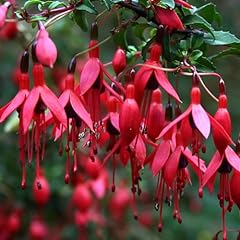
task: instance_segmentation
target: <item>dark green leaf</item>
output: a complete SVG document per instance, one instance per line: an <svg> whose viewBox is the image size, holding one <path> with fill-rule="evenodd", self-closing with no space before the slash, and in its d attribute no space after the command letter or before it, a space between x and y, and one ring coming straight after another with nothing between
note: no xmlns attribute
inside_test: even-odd
<svg viewBox="0 0 240 240"><path fill-rule="evenodd" d="M213 36L213 32L214 30L211 25L211 24L207 22L204 18L196 14L194 15L190 15L186 16L183 20L184 25L189 26L187 25L192 25L203 29L212 34Z"/></svg>
<svg viewBox="0 0 240 240"><path fill-rule="evenodd" d="M239 56L240 56L240 49L238 48L229 48L227 49L222 51L216 54L209 57L210 60L214 60L224 57L232 55Z"/></svg>
<svg viewBox="0 0 240 240"><path fill-rule="evenodd" d="M193 62L199 71L205 72L214 71L216 68L211 60L210 61L207 57L203 57L203 56L199 58L198 57L197 61L195 61Z"/></svg>
<svg viewBox="0 0 240 240"><path fill-rule="evenodd" d="M115 33L114 32L113 39L117 46L118 46L126 50L128 49L128 45L126 37L126 29L123 29L119 30L119 32Z"/></svg>
<svg viewBox="0 0 240 240"><path fill-rule="evenodd" d="M144 35L144 31L147 30L145 29L149 27L149 25L145 23L140 23L142 24L136 24L135 29L134 27L134 32L136 37L140 38L140 39L145 41Z"/></svg>
<svg viewBox="0 0 240 240"><path fill-rule="evenodd" d="M221 31L214 31L213 33L214 37L213 38L210 34L206 34L204 38L205 43L209 44L210 45L237 45L235 46L240 47L240 39L239 39L234 35L229 32Z"/></svg>
<svg viewBox="0 0 240 240"><path fill-rule="evenodd" d="M170 35L168 34L164 34L163 41L163 55L166 60L170 61L172 60L170 48Z"/></svg>
<svg viewBox="0 0 240 240"><path fill-rule="evenodd" d="M221 16L217 10L216 9L216 5L213 4L213 3L209 3L207 4L203 6L202 6L195 11L197 13L210 23L213 23L215 20L220 26L221 22Z"/></svg>
<svg viewBox="0 0 240 240"><path fill-rule="evenodd" d="M75 10L79 10L86 11L92 14L97 14L97 12L93 4L88 0L83 0L82 4L81 4L75 8L77 9Z"/></svg>
<svg viewBox="0 0 240 240"><path fill-rule="evenodd" d="M85 32L89 31L88 30L89 25L84 11L83 11L77 10L79 11L74 11L73 16L73 17L75 21L81 29Z"/></svg>
<svg viewBox="0 0 240 240"><path fill-rule="evenodd" d="M190 61L195 61L200 58L203 54L204 53L200 50L194 50L191 54L189 58L190 58Z"/></svg>
<svg viewBox="0 0 240 240"><path fill-rule="evenodd" d="M60 6L65 6L67 5L63 2L57 1L53 1L48 7L49 10L56 8Z"/></svg>
<svg viewBox="0 0 240 240"><path fill-rule="evenodd" d="M27 9L28 8L33 5L37 5L45 3L44 2L40 0L28 0L30 1L26 1L24 4L23 8Z"/></svg>

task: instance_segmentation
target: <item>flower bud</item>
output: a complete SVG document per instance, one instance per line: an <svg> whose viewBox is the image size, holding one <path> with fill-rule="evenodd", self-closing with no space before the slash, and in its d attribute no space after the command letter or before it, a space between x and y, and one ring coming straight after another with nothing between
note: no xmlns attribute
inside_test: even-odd
<svg viewBox="0 0 240 240"><path fill-rule="evenodd" d="M124 49L118 48L113 58L112 63L113 68L116 74L118 74L123 71L127 64L125 51L123 50Z"/></svg>
<svg viewBox="0 0 240 240"><path fill-rule="evenodd" d="M54 43L49 37L49 35L45 28L41 28L38 33L37 37L36 50L36 54L38 61L42 64L51 68L53 68L53 66L57 58L57 51L56 47Z"/></svg>
<svg viewBox="0 0 240 240"><path fill-rule="evenodd" d="M49 201L50 195L50 188L49 184L47 180L44 176L41 176L35 180L33 186L33 197L35 201L39 206L43 206L44 205ZM38 186L42 185L41 186L41 187Z"/></svg>

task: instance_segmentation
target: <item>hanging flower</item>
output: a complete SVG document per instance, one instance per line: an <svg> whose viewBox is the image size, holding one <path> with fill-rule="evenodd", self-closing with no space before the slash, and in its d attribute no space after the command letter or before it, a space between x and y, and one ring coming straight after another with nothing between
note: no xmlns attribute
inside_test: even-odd
<svg viewBox="0 0 240 240"><path fill-rule="evenodd" d="M68 69L68 74L65 78L65 88L59 98L59 102L64 109L66 113L67 117L67 130L62 124L59 128L55 126L55 140L61 137L64 131L66 130L67 139L65 150L67 154L66 170L65 177L65 182L68 183L70 178L70 152L72 152L73 157L74 161L73 172L76 172L78 168L77 160L78 156L77 149L77 143L79 140L79 134L86 131L85 127L82 123L82 120L86 126L93 132L93 124L90 115L85 108L84 104L79 96L75 93L74 88L74 72L76 63L74 58L70 63ZM70 147L70 140L72 143L72 150ZM60 150L60 155L62 154ZM47 120L50 121L50 119Z"/></svg>
<svg viewBox="0 0 240 240"><path fill-rule="evenodd" d="M57 98L47 86L46 87L44 76L43 66L39 63L35 63L33 67L33 71L34 85L27 98L24 103L22 111L23 123L23 133L26 134L32 121L33 121L32 128L32 136L31 149L35 145L36 157L36 178L38 179L40 176L40 161L44 156L45 152L46 130L45 110L48 108L52 115L54 120L57 126L63 125L65 129L67 126L67 119L65 111L60 104ZM40 187L40 185L37 186Z"/></svg>
<svg viewBox="0 0 240 240"><path fill-rule="evenodd" d="M42 64L51 68L53 68L53 66L57 58L57 49L54 43L51 39L43 24L40 23L40 29L37 35L36 42L36 56L39 62Z"/></svg>
<svg viewBox="0 0 240 240"><path fill-rule="evenodd" d="M230 181L229 177L232 169L240 175L240 159L236 153L232 149L229 145L229 143L221 133L221 131L219 128L213 127L213 138L217 149L211 160L203 177L202 184L199 190L201 194L202 188L207 184L209 189L212 193L213 190L215 179L218 172L220 175L220 182L218 196L219 203L222 210L223 232L223 239L227 239L227 232L226 228L225 219L226 210L231 211L233 204L233 200L231 194ZM220 88L220 92L218 105L218 109L214 117L217 122L225 129L228 135L231 135L231 119L229 113L227 109L227 97L225 93L225 86L223 81L220 81L219 88ZM225 201L229 202L228 205L225 209Z"/></svg>
<svg viewBox="0 0 240 240"><path fill-rule="evenodd" d="M182 102L181 101L177 93L168 80L166 75L165 74L161 69L162 67L160 63L160 57L162 53L162 46L158 43L154 43L151 48L150 53L150 57L143 65L136 74L134 79L135 91L135 97L139 105L144 104L141 112L148 112L150 101L151 103L151 95L152 91L156 89L160 86L171 96L178 102Z"/></svg>
<svg viewBox="0 0 240 240"><path fill-rule="evenodd" d="M153 10L155 14L155 19L159 25L162 25L168 28L170 30L168 31L177 30L183 30L185 29L183 25L181 20L175 11L176 10L174 10L167 8L163 8L159 6L155 5L153 5Z"/></svg>
<svg viewBox="0 0 240 240"><path fill-rule="evenodd" d="M21 187L24 188L26 187L26 169L25 150L25 146L28 145L28 137L25 133L24 135L23 126L23 117L22 112L23 104L24 104L29 93L29 83L28 66L29 56L28 52L25 51L22 56L20 66L20 72L17 76L17 81L19 86L19 90L15 97L13 99L0 109L0 123L4 122L14 111L18 111L19 123L19 128L18 132L19 136L19 158L22 170L22 174ZM28 158L30 157L28 153ZM28 148L28 152L29 154L29 150Z"/></svg>

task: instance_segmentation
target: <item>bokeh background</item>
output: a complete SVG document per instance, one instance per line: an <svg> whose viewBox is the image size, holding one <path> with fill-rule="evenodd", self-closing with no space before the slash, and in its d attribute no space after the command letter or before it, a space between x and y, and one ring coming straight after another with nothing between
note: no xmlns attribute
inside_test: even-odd
<svg viewBox="0 0 240 240"><path fill-rule="evenodd" d="M58 157L57 145L49 141L47 145L46 157L43 163L45 173L51 187L51 198L47 205L40 210L33 201L32 192L32 186L34 174L34 166L27 169L28 185L25 190L20 190L20 177L21 173L18 158L18 145L16 131L16 115L6 123L0 126L0 223L9 221L7 217L14 211L20 211L20 217L21 229L12 239L29 239L29 227L34 217L40 215L52 234L46 239L83 239L82 229L75 223L74 211L71 207L70 201L73 191L73 187L64 184L63 178L64 173L65 157ZM198 198L196 181L193 180L193 186L187 186L181 202L181 208L183 220L181 225L172 219L172 209L166 206L163 213L164 228L162 233L158 233L157 229L158 213L155 209L153 199L156 184L156 180L151 177L149 170L145 169L143 173L142 190L146 194L144 199L138 203L139 212L144 214L142 223L133 219L131 207L128 207L120 220L116 221L112 216L111 208L108 206L113 194L109 189L104 199L99 200L99 211L105 220L104 224L89 223L85 230L87 231L87 239L157 239L168 240L183 239L210 240L221 228L221 212L216 195L211 195L206 191L202 200ZM81 31L79 27L67 17L49 28L50 35L58 47L58 61L54 70L46 70L47 82L54 87L54 82L58 81L64 71L71 57L77 52L86 49L89 38L88 34ZM17 93L17 86L14 81L14 77L19 59L26 41L22 35L29 40L34 36L36 30L21 22L18 27L20 32L16 38L11 40L0 40L0 103L1 107ZM229 97L229 107L233 121L233 139L236 139L240 131L239 121L240 117L239 103L240 99L240 58L236 56L230 56L216 61L217 71L222 75L227 87L227 93ZM214 1L223 17L222 25L224 30L229 30L240 38L240 6L238 0L218 0ZM234 206L232 212L227 215L227 227L233 231L229 233L229 239L236 239L240 225L240 216L238 208ZM116 48L113 41L109 42L101 47L101 57L104 63L110 61ZM116 20L111 18L103 20L100 27L100 39L104 39ZM122 178L126 183L130 182L130 170L121 168L117 173L117 184L121 185ZM216 104L204 93L203 100L205 108L213 114L216 109ZM183 80L180 84L180 88L184 96L188 96L190 86L188 81ZM216 94L217 83L212 80L205 80L210 89ZM209 141L207 147L207 153L206 158L208 162L213 151L213 143ZM199 6L209 1L190 1ZM216 48L209 51L219 51ZM84 62L84 55L82 61Z"/></svg>

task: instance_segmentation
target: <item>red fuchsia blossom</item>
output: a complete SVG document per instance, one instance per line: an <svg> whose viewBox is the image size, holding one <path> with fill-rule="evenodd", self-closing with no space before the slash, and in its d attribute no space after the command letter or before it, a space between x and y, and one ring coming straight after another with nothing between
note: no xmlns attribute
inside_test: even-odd
<svg viewBox="0 0 240 240"><path fill-rule="evenodd" d="M167 8L163 8L159 6L155 5L152 5L153 10L155 14L155 19L159 25L162 25L171 31L174 30L183 30L185 29L183 25L181 20L175 11L176 10L174 10Z"/></svg>
<svg viewBox="0 0 240 240"><path fill-rule="evenodd" d="M189 107L184 112L165 127L160 134L158 138L159 139L166 134L169 130L175 126L181 121L183 122L183 128L186 129L183 141L191 142L191 145L193 154L198 154L201 148L205 152L205 147L203 143L203 136L206 140L210 134L211 124L215 128L219 129L222 133L223 138L230 143L232 141L229 135L219 123L209 114L205 111L201 104L201 93L200 88L196 85L194 85L191 91L191 103Z"/></svg>
<svg viewBox="0 0 240 240"><path fill-rule="evenodd" d="M19 127L18 131L19 135L19 159L21 166L22 170L22 174L21 187L25 189L26 183L26 169L25 148L27 144L28 146L28 136L24 133L23 126L23 117L22 113L23 105L24 104L29 93L29 85L28 64L29 56L28 52L24 52L24 53L21 60L20 67L20 72L17 77L18 77L17 81L19 86L19 90L15 97L13 99L0 109L0 123L4 122L14 111L18 111L19 123ZM29 148L28 151L29 153Z"/></svg>
<svg viewBox="0 0 240 240"><path fill-rule="evenodd" d="M101 100L100 95L106 91L110 93L114 96L121 102L122 102L121 96L113 90L103 78L104 73L110 81L114 82L124 94L125 90L116 80L114 80L111 76L105 69L102 63L99 58L99 50L98 41L96 40L97 30L97 25L94 23L92 26L92 39L89 44L90 51L89 52L89 58L82 70L79 84L75 90L77 94L84 97L87 105L87 108L90 114L92 121L93 121L94 133L87 137L90 139L88 141L91 146L90 155L94 158L97 152L97 141L100 137L103 131L102 123L101 104Z"/></svg>
<svg viewBox="0 0 240 240"><path fill-rule="evenodd" d="M53 93L47 86L45 83L43 66L39 63L35 63L33 67L33 73L34 85L27 98L23 106L22 112L23 122L22 121L23 129L23 134L25 134L29 131L29 127L32 121L32 140L30 144L32 149L31 154L32 156L33 146L36 153L36 177L37 179L41 176L40 171L40 160L43 159L45 152L46 130L46 121L45 110L49 109L57 126L63 125L65 129L67 126L67 119L65 111L60 104L57 97ZM38 188L42 185L38 184Z"/></svg>
<svg viewBox="0 0 240 240"><path fill-rule="evenodd" d="M78 154L77 147L79 140L79 134L86 131L86 126L94 133L93 127L93 123L90 115L85 108L83 101L84 100L77 95L74 90L74 74L76 62L76 59L73 59L70 63L68 69L68 74L65 78L65 88L59 98L59 102L64 109L66 113L67 117L67 130L61 123L60 127L55 126L55 140L62 137L62 135L66 130L66 139L67 139L66 143L65 150L67 154L66 169L65 178L65 182L68 183L70 178L70 170L71 166L70 161L70 154L72 154L74 161L73 172L76 172L78 168ZM62 155L62 147L61 145L59 150L59 154ZM70 142L72 142L72 146L70 146ZM60 140L60 145L63 141Z"/></svg>
<svg viewBox="0 0 240 240"><path fill-rule="evenodd" d="M40 24L40 28L36 38L36 56L39 62L42 64L51 68L53 68L53 66L57 58L57 49L54 43L51 39L43 24Z"/></svg>
<svg viewBox="0 0 240 240"><path fill-rule="evenodd" d="M135 97L140 107L142 118L144 119L143 128L145 128L148 120L149 110L150 105L152 96L152 92L160 86L171 96L178 102L181 101L177 93L168 80L166 74L161 69L162 67L160 63L160 57L162 53L162 46L157 42L152 45L150 52L150 57L143 65L136 74L134 79L135 91Z"/></svg>
<svg viewBox="0 0 240 240"><path fill-rule="evenodd" d="M240 174L239 172L234 170L230 181L230 191L232 199L236 205L237 205L239 209L240 207L240 187L239 189L240 181Z"/></svg>
<svg viewBox="0 0 240 240"><path fill-rule="evenodd" d="M213 189L215 180L217 174L220 173L220 182L218 196L220 206L222 209L223 233L223 240L227 239L227 233L225 221L225 214L227 210L231 211L233 205L233 201L231 195L229 174L230 175L232 169L240 174L240 159L236 153L232 149L229 145L231 143L223 135L220 128L213 126L213 137L215 145L217 149L211 160L203 177L201 188L198 190L202 193L202 188L207 184L209 189L212 193ZM225 93L225 86L223 81L220 81L219 88L220 86L220 92L218 104L218 109L213 118L222 126L229 136L231 135L231 119L229 113L227 109L227 97ZM225 201L228 201L228 205L225 209Z"/></svg>

